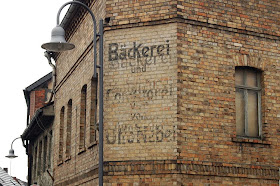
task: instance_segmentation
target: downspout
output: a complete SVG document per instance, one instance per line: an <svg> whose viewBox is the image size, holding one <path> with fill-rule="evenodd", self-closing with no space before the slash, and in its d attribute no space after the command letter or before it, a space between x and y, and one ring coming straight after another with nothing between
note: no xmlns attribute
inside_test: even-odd
<svg viewBox="0 0 280 186"><path fill-rule="evenodd" d="M55 89L54 91L56 84L56 68L55 63L54 65L51 61L51 58L53 58L53 53L48 51L46 51L45 50L44 55L48 60L49 65L51 66L53 70L52 73L52 85L51 94L49 100L48 99L47 104L49 104L52 100L55 93ZM52 186L54 182L54 178L49 171L48 169L47 171L48 175L51 177L52 181Z"/></svg>
<svg viewBox="0 0 280 186"><path fill-rule="evenodd" d="M25 122L27 122L26 126L28 126L29 122L30 108L30 92L26 89L24 90L23 91L25 96L27 107L27 121Z"/></svg>
<svg viewBox="0 0 280 186"><path fill-rule="evenodd" d="M52 76L52 84L51 95L48 101L47 102L48 105L52 100L53 98L53 96L55 93L54 88L55 90L56 82L56 67L51 61L52 56L53 58L53 53L48 51L46 51L45 50L44 55L48 60L49 64L53 69Z"/></svg>
<svg viewBox="0 0 280 186"><path fill-rule="evenodd" d="M31 151L30 147L31 143L30 145L27 139L26 141L26 145L27 145L26 149L28 157L28 175L27 182L28 180L28 185L31 185L32 177L32 172L33 160L33 156L31 152L29 151Z"/></svg>

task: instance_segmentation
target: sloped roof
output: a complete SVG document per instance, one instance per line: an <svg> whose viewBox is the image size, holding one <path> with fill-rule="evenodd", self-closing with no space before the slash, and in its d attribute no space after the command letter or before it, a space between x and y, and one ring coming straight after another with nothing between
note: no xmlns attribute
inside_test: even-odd
<svg viewBox="0 0 280 186"><path fill-rule="evenodd" d="M30 92L43 84L50 80L51 80L52 76L52 72L49 73L35 82L31 84L31 85L27 87L23 90L26 101L27 105L28 103L30 98L29 97Z"/></svg>
<svg viewBox="0 0 280 186"><path fill-rule="evenodd" d="M4 170L0 167L0 186L23 186L20 184L12 177Z"/></svg>
<svg viewBox="0 0 280 186"><path fill-rule="evenodd" d="M52 78L52 72L49 73L38 80L30 85L31 86L26 87L26 88L25 90L29 92L33 90L38 87Z"/></svg>
<svg viewBox="0 0 280 186"><path fill-rule="evenodd" d="M30 123L24 131L21 137L24 140L30 140L35 138L43 132L47 128L52 124L54 117L54 102L51 102L45 106L38 109L35 113L30 122Z"/></svg>

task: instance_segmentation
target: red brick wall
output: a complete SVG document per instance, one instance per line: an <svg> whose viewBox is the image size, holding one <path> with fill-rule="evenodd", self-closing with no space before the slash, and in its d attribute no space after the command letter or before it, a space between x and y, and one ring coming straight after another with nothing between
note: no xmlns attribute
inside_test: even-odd
<svg viewBox="0 0 280 186"><path fill-rule="evenodd" d="M38 109L44 106L46 101L45 94L45 89L40 89L38 90L32 91L30 94L30 118L32 118L36 111Z"/></svg>

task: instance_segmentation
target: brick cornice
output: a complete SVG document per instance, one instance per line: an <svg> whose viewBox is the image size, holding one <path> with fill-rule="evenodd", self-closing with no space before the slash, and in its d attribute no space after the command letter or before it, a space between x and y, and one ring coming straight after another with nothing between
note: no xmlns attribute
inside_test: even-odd
<svg viewBox="0 0 280 186"><path fill-rule="evenodd" d="M66 40L70 40L69 39L73 34L79 26L84 18L85 14L88 13L85 8L76 5L77 7L76 11L72 13L70 13L69 17L70 18L63 22L65 31L65 36ZM93 2L95 2L95 0L80 0L81 2L90 7Z"/></svg>
<svg viewBox="0 0 280 186"><path fill-rule="evenodd" d="M130 28L146 26L151 26L163 24L174 23L179 23L190 24L196 26L209 27L207 28L217 29L225 31L231 32L248 35L272 40L280 40L280 36L279 35L275 35L259 32L250 31L245 29L234 28L217 24L213 24L208 22L203 22L195 20L182 18L180 17L175 17L173 18L156 20L154 21L141 22L125 24L118 25L114 25L106 24L104 28L105 30L106 31L120 29Z"/></svg>
<svg viewBox="0 0 280 186"><path fill-rule="evenodd" d="M202 162L174 160L149 160L147 161L114 161L104 162L104 176L127 175L141 175L164 174L186 174L191 175L214 176L227 177L248 178L261 179L276 180L280 179L278 167L256 165L234 164L214 162Z"/></svg>

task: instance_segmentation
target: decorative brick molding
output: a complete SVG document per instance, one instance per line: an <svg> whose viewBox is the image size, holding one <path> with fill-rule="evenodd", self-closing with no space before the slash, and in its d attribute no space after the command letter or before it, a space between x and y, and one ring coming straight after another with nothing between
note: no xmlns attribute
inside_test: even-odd
<svg viewBox="0 0 280 186"><path fill-rule="evenodd" d="M94 168L83 174L81 174L70 179L63 180L63 181L59 183L55 183L55 185L60 186L73 184L77 185L77 183L83 182L83 180L94 179L98 178L98 168L96 165Z"/></svg>
<svg viewBox="0 0 280 186"><path fill-rule="evenodd" d="M261 179L270 179L277 180L280 178L278 169L275 166L274 168L270 167L266 167L266 168L259 166L251 166L239 165L225 164L221 163L221 165L217 165L210 163L209 165L199 164L192 164L180 163L179 165L178 163L179 172L185 174L189 174L208 175L215 176L236 177L248 178Z"/></svg>
<svg viewBox="0 0 280 186"><path fill-rule="evenodd" d="M180 174L201 175L210 176L233 177L250 178L259 179L263 179L276 180L280 179L278 167L273 167L254 165L229 164L214 162L198 162L188 161L166 160L150 160L145 161L132 161L104 162L104 176L129 175L142 175L165 174Z"/></svg>
<svg viewBox="0 0 280 186"><path fill-rule="evenodd" d="M268 39L273 40L280 40L280 36L252 31L245 30L221 25L213 24L210 22L204 22L178 17L172 17L174 18L163 19L151 21L142 22L130 23L119 25L112 25L108 24L104 25L105 27L105 31L112 30L130 28L145 26L151 26L164 24L173 23L183 23L192 25L205 27L215 29L231 32L248 35L256 37Z"/></svg>
<svg viewBox="0 0 280 186"><path fill-rule="evenodd" d="M236 66L248 66L257 68L263 70L265 70L265 66L268 59L263 59L261 55L252 53L248 53L242 54L242 50L241 53L236 55L234 58L235 67Z"/></svg>
<svg viewBox="0 0 280 186"><path fill-rule="evenodd" d="M82 22L82 18L83 20L86 13L87 13L86 9L80 6L74 5L77 6L75 14L71 13L71 17L66 20L63 20L62 22L63 26L65 29L65 37L67 41L73 34ZM93 3L96 0L83 0L82 2L86 5L90 7Z"/></svg>

